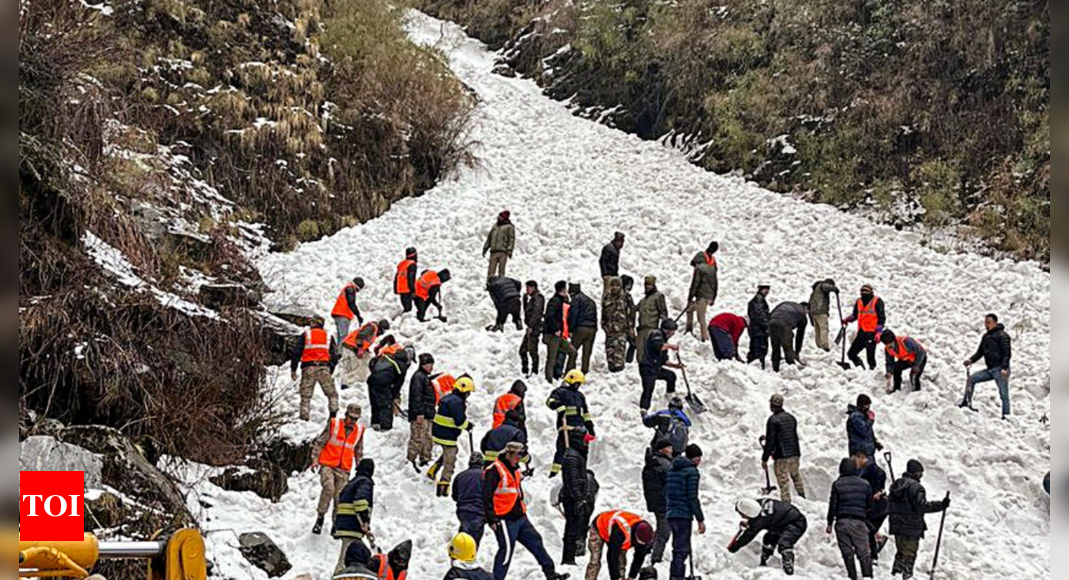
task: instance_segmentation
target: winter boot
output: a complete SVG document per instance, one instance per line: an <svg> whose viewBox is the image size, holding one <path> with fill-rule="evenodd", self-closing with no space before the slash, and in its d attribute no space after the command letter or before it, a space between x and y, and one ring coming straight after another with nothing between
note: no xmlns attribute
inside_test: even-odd
<svg viewBox="0 0 1069 580"><path fill-rule="evenodd" d="M321 535L323 530L324 523L325 517L324 515L319 515L314 526L312 531L313 535Z"/></svg>
<svg viewBox="0 0 1069 580"><path fill-rule="evenodd" d="M525 378L528 378L530 375L530 368L528 362L525 357L522 361L522 373Z"/></svg>
<svg viewBox="0 0 1069 580"><path fill-rule="evenodd" d="M793 576L795 572L795 555L793 550L786 550L781 553L782 557L782 562L784 573L789 576Z"/></svg>
<svg viewBox="0 0 1069 580"><path fill-rule="evenodd" d="M442 466L442 462L439 460L432 465L426 474L427 478L433 481L437 480L437 475Z"/></svg>
<svg viewBox="0 0 1069 580"><path fill-rule="evenodd" d="M517 331L523 331L524 329L523 322L519 320L518 319L515 323Z"/></svg>
<svg viewBox="0 0 1069 580"><path fill-rule="evenodd" d="M550 573L546 575L547 580L567 580L570 578L570 574Z"/></svg>
<svg viewBox="0 0 1069 580"><path fill-rule="evenodd" d="M442 498L450 498L450 483L446 482L440 482L437 487L437 497Z"/></svg>
<svg viewBox="0 0 1069 580"><path fill-rule="evenodd" d="M411 462L413 468L416 472L418 474L422 472L422 470L419 465L416 459L411 460Z"/></svg>
<svg viewBox="0 0 1069 580"><path fill-rule="evenodd" d="M766 567L770 559L774 554L774 547L765 546L762 550L760 561L760 567Z"/></svg>
<svg viewBox="0 0 1069 580"><path fill-rule="evenodd" d="M540 361L539 357L535 356L532 359L531 367L532 371L530 376L533 376L539 373L539 369L541 369Z"/></svg>
<svg viewBox="0 0 1069 580"><path fill-rule="evenodd" d="M503 326L501 325L490 325L485 329L489 332L495 333L496 332L503 332Z"/></svg>

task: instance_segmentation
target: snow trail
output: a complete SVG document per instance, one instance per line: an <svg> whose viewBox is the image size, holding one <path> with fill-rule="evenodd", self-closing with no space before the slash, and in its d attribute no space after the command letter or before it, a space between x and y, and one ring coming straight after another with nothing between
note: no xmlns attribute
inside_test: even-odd
<svg viewBox="0 0 1069 580"><path fill-rule="evenodd" d="M357 274L370 282L359 298L367 319L394 318L394 334L436 356L439 371L473 374L479 387L469 406L478 441L489 427L493 402L518 377L520 332L485 333L495 314L483 287L487 261L480 255L485 236L500 210L511 209L519 241L509 276L538 280L548 297L556 280L576 281L600 304L599 251L617 229L629 234L620 268L637 279L656 274L674 315L685 306L690 258L714 239L721 241L721 300L709 315L725 311L743 314L758 282L773 285L770 303L807 300L814 280L835 277L851 305L861 283L872 282L887 304L890 329L918 338L931 352L924 392L884 395L882 373L839 370L837 353L818 353L810 335L802 355L808 367L787 369L781 376L737 364L715 364L710 348L689 337L680 339L691 382L711 410L697 421L691 438L706 450L702 491L710 533L695 540L697 573L708 578L779 578L779 568L758 569L758 546L731 557L724 548L739 525L732 506L764 485L758 446L772 393L783 393L800 426L809 499L796 502L809 518L810 530L798 548L799 579L844 578L838 548L823 534L827 497L846 451L845 408L862 392L874 394L878 435L896 455L896 475L912 457L929 468L924 482L932 499L950 489L954 497L938 576L943 579L1050 577L1049 504L1040 484L1050 464L1050 431L1038 419L1049 412L1050 278L1036 264L999 261L970 254L942 255L922 246L920 238L824 206L804 203L695 168L682 154L572 116L563 105L544 97L532 82L491 75L494 55L454 26L414 13L409 23L412 39L444 50L454 71L481 99L472 133L481 167L461 172L420 198L401 201L380 218L285 254L267 256L260 265L279 302L297 303L327 315L341 286ZM328 537L310 536L319 486L315 474L297 474L278 505L254 496L224 492L206 482L199 467L189 474L220 578L261 580L267 575L244 564L232 532L266 531L295 564L287 579L306 573L317 579L329 578L339 545ZM452 501L435 500L433 486L404 463L407 423L387 435L368 434L367 451L378 463L374 531L386 549L408 538L416 543L412 578L436 580L449 569L444 548L456 529ZM586 392L602 437L591 463L603 487L597 510L622 509L645 512L639 475L650 434L639 422L637 369L609 376L600 335ZM1001 423L995 388L986 384L977 391L978 415L956 409L965 378L961 362L976 350L985 313L998 311L1014 338L1013 421ZM564 522L548 503L554 416L543 404L552 386L537 378L529 381L529 423L538 475L524 484L533 521L558 561ZM443 290L448 324L404 318L390 287L394 269L409 244L420 248L421 268L450 268L455 278ZM281 368L276 388L290 390L282 405L295 418L282 435L306 439L326 423L326 400L317 392L312 423L297 423L297 392ZM523 580L542 577L532 558L519 550L510 577ZM917 573L926 576L934 548L934 530L923 545ZM488 533L479 560L490 568L497 545ZM342 403L359 402L367 407L366 388L342 392ZM876 578L889 578L893 544L885 554ZM459 467L467 464L467 442L462 440ZM586 569L563 569L580 579ZM667 402L660 389L654 404Z"/></svg>

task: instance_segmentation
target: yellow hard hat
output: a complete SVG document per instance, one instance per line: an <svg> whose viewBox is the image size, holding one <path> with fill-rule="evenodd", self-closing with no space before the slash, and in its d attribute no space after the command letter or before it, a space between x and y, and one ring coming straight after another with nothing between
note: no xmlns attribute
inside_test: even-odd
<svg viewBox="0 0 1069 580"><path fill-rule="evenodd" d="M466 375L457 380L454 386L454 390L460 393L473 393L475 390L475 385L473 379Z"/></svg>
<svg viewBox="0 0 1069 580"><path fill-rule="evenodd" d="M576 369L568 372L564 378L564 382L569 385L585 385L586 381L586 377L582 371Z"/></svg>
<svg viewBox="0 0 1069 580"><path fill-rule="evenodd" d="M448 549L451 560L466 563L473 563L477 558L477 546L473 537L466 533L460 533L453 538Z"/></svg>

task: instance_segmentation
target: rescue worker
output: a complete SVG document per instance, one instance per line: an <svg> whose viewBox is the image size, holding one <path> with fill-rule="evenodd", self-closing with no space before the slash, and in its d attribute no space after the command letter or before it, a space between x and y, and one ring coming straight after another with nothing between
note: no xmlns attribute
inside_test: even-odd
<svg viewBox="0 0 1069 580"><path fill-rule="evenodd" d="M972 401L976 385L982 383L992 381L996 382L1002 403L1002 415L1005 420L1011 413L1009 384L1012 353L1012 344L1011 339L1004 326L1000 324L998 316L992 313L987 315L985 319L986 332L976 353L965 361L966 368L971 369L973 364L983 359L986 369L969 376L965 393L959 407L973 410Z"/></svg>
<svg viewBox="0 0 1069 580"><path fill-rule="evenodd" d="M547 580L568 580L568 574L558 574L552 558L547 553L541 536L528 519L519 464L524 448L521 443L510 443L503 454L483 473L483 498L489 526L494 531L499 549L495 559L494 580L506 580L518 542L535 557Z"/></svg>
<svg viewBox="0 0 1069 580"><path fill-rule="evenodd" d="M582 364L581 368L584 374L589 374L591 357L594 348L598 326L598 313L595 301L583 293L580 284L576 283L569 286L570 306L568 316L568 326L574 351L569 356L567 370L578 368L577 364L580 349L582 352Z"/></svg>
<svg viewBox="0 0 1069 580"><path fill-rule="evenodd" d="M333 538L342 542L339 558L335 571L337 575L346 567L346 555L353 543L362 544L364 538L369 535L374 505L374 482L375 462L370 459L362 459L357 466L355 476L341 492L334 527Z"/></svg>
<svg viewBox="0 0 1069 580"><path fill-rule="evenodd" d="M555 284L555 294L546 305L543 330L545 343L547 347L547 357L545 375L547 383L552 384L556 379L560 378L560 374L556 372L558 355L562 352L569 357L573 355L575 351L569 340L568 318L566 312L569 306L569 299L567 291L567 282L560 281Z"/></svg>
<svg viewBox="0 0 1069 580"><path fill-rule="evenodd" d="M486 461L483 455L479 453L473 453L469 461L469 468L456 476L453 483L452 498L456 506L456 513L459 523L459 531L472 537L477 547L481 544L486 524L486 516L482 496L482 476Z"/></svg>
<svg viewBox="0 0 1069 580"><path fill-rule="evenodd" d="M496 310L496 319L495 324L486 329L491 332L502 332L510 315L518 330L523 330L523 322L521 318L521 311L522 307L520 294L521 284L518 280L501 276L496 276L488 279L486 287Z"/></svg>
<svg viewBox="0 0 1069 580"><path fill-rule="evenodd" d="M693 269L692 280L688 297L687 322L686 333L692 335L694 331L694 317L697 313L699 322L701 343L709 340L708 329L704 326L707 319L707 308L715 305L718 295L718 264L715 255L719 249L719 243L714 241L710 244L705 252L700 252L694 256L690 264Z"/></svg>
<svg viewBox="0 0 1069 580"><path fill-rule="evenodd" d="M523 381L517 380L512 386L509 392L497 399L495 403L493 415L493 428L497 428L506 421L506 414L510 411L516 410L518 419L516 425L527 435L526 424L526 416L525 399L527 391L527 386Z"/></svg>
<svg viewBox="0 0 1069 580"><path fill-rule="evenodd" d="M371 411L371 428L377 432L387 432L392 431L394 416L401 413L401 392L410 366L417 356L412 346L404 348L395 344L382 349L371 364L371 372L367 382Z"/></svg>
<svg viewBox="0 0 1069 580"><path fill-rule="evenodd" d="M405 259L398 264L394 282L394 291L400 298L404 314L412 311L414 295L416 287L418 264L418 253L416 248L409 247L405 253Z"/></svg>
<svg viewBox="0 0 1069 580"><path fill-rule="evenodd" d="M684 400L678 397L671 397L668 408L651 415L644 416L643 421L644 426L654 430L654 434L651 447L655 446L657 441L668 441L672 448L672 456L677 457L683 454L689 443L689 430L692 426L692 422L684 411Z"/></svg>
<svg viewBox="0 0 1069 580"><path fill-rule="evenodd" d="M626 317L628 329L627 336L628 347L625 359L628 364L634 362L637 355L637 321L638 311L637 306L631 294L634 286L634 279L629 276L625 275L620 278L622 283L624 299L627 305L626 310L627 314Z"/></svg>
<svg viewBox="0 0 1069 580"><path fill-rule="evenodd" d="M781 394L772 395L770 406L772 414L767 423L762 460L763 468L767 474L769 458L774 460L774 472L780 489L782 502L788 503L792 502L791 486L792 480L795 489L801 498L806 498L804 481L800 472L801 451L796 418L784 410L785 399Z"/></svg>
<svg viewBox="0 0 1069 580"><path fill-rule="evenodd" d="M795 547L807 531L808 525L806 517L793 505L776 500L768 499L753 500L745 499L737 503L736 510L745 520L741 525L745 530L729 546L729 553L737 553L752 542L762 532L766 532L763 542L760 564L764 568L778 549L782 559L783 570L789 577L795 574Z"/></svg>
<svg viewBox="0 0 1069 580"><path fill-rule="evenodd" d="M839 471L840 478L833 484L829 503L826 532L828 536L835 533L848 575L851 580L859 580L856 561L860 561L862 578L873 578L873 565L867 516L872 507L873 495L871 485L859 476L858 471L853 459L849 458L842 460Z"/></svg>
<svg viewBox="0 0 1069 580"><path fill-rule="evenodd" d="M666 548L672 533L667 517L667 501L666 490L668 473L673 463L674 451L673 444L664 438L655 442L647 452L645 465L642 474L643 490L648 512L654 514L656 521L656 538L652 549L651 564L658 565L663 561Z"/></svg>
<svg viewBox="0 0 1069 580"><path fill-rule="evenodd" d="M884 301L875 295L875 290L872 285L866 284L861 288L860 297L855 304L852 315L842 321L844 326L856 321L858 325L858 332L848 352L848 357L857 369L865 367L858 355L863 351L867 352L867 362L870 370L875 370L877 365L876 354L877 341L886 324L886 314Z"/></svg>
<svg viewBox="0 0 1069 580"><path fill-rule="evenodd" d="M562 457L562 465L563 483L560 497L566 521L563 540L562 566L575 566L578 550L590 525L590 519L594 507L587 504L587 500L590 495L587 463L590 437L585 428L580 427L566 432L568 446Z"/></svg>
<svg viewBox="0 0 1069 580"><path fill-rule="evenodd" d="M336 325L338 338L348 336L352 322L355 318L360 326L364 323L360 310L356 302L356 295L365 288L365 281L358 277L347 283L340 293L331 314Z"/></svg>
<svg viewBox="0 0 1069 580"><path fill-rule="evenodd" d="M556 450L550 476L551 478L560 473L564 453L568 446L568 431L579 428L585 428L587 433L591 438L596 437L595 426L585 396L580 390L586 383L586 376L580 370L572 370L567 373L561 386L553 391L547 401L547 408L557 413L556 429L558 433L556 445Z"/></svg>
<svg viewBox="0 0 1069 580"><path fill-rule="evenodd" d="M883 451L883 446L878 440L874 431L875 414L871 410L872 400L867 394L860 394L855 404L848 407L847 412L848 417L847 430L849 450L850 456L860 451L866 455L871 463L875 463L875 455L877 451Z"/></svg>
<svg viewBox="0 0 1069 580"><path fill-rule="evenodd" d="M747 330L749 323L747 318L729 313L723 313L710 320L708 327L708 334L711 339L715 357L718 361L735 360L743 362L738 348L742 333Z"/></svg>
<svg viewBox="0 0 1069 580"><path fill-rule="evenodd" d="M768 355L770 331L769 327L771 314L767 300L771 287L767 285L759 285L758 292L748 305L750 348L747 358L747 365L757 361L761 362L762 369L766 369L766 360Z"/></svg>
<svg viewBox="0 0 1069 580"><path fill-rule="evenodd" d="M910 370L910 385L914 391L921 391L921 380L929 359L926 349L916 340L907 336L899 337L889 330L885 330L882 334L880 339L885 348L886 354L886 378L890 384L893 380L893 386L888 392L897 392L901 390L902 384L902 375L905 370Z"/></svg>
<svg viewBox="0 0 1069 580"><path fill-rule="evenodd" d="M457 379L450 374L444 373L431 376L431 381L435 394L435 406L440 405L442 399L454 390Z"/></svg>
<svg viewBox="0 0 1069 580"><path fill-rule="evenodd" d="M869 484L872 491L872 502L866 515L867 525L869 532L869 544L871 557L874 563L879 560L879 556L887 542L887 538L880 534L880 530L885 522L889 514L889 501L886 494L887 484L887 473L874 461L870 462L868 456L862 451L855 451L851 457L860 476Z"/></svg>
<svg viewBox="0 0 1069 580"><path fill-rule="evenodd" d="M706 532L705 519L699 495L700 485L700 473L698 469L702 462L703 452L699 446L693 444L688 446L683 456L678 457L674 460L666 481L667 516L673 537L673 555L669 577L673 580L683 580L686 574L686 562L691 557L693 522L698 521L698 534L703 536Z"/></svg>
<svg viewBox="0 0 1069 580"><path fill-rule="evenodd" d="M543 331L546 302L544 297L540 290L536 281L531 280L526 283L525 293L523 300L524 323L526 328L524 337L520 347L520 355L522 367L522 372L526 378L538 373L540 367L539 349Z"/></svg>
<svg viewBox="0 0 1069 580"><path fill-rule="evenodd" d="M426 269L415 283L415 300L417 312L417 319L421 322L426 322L426 315L431 305L435 306L438 312L438 320L445 322L440 298L441 286L451 280L451 274L449 270L442 270L438 272Z"/></svg>
<svg viewBox="0 0 1069 580"><path fill-rule="evenodd" d="M516 237L515 228L511 222L511 214L507 210L500 213L496 223L489 233L483 251L484 258L489 252L490 258L487 278L498 276L506 276L508 260L512 258L515 246Z"/></svg>
<svg viewBox="0 0 1069 580"><path fill-rule="evenodd" d="M608 564L610 580L638 579L655 540L655 533L652 525L634 513L623 511L609 511L598 515L590 532L589 550L591 556L586 575L586 580L597 580L600 573L602 554L607 546L606 560ZM627 553L633 549L635 553L628 575L624 576L627 566Z"/></svg>
<svg viewBox="0 0 1069 580"><path fill-rule="evenodd" d="M646 343L651 333L660 329L662 321L668 320L667 302L664 295L657 290L657 280L655 276L647 276L644 281L645 291L644 297L637 306L637 342L636 346L639 363L643 362L646 352Z"/></svg>
<svg viewBox="0 0 1069 580"><path fill-rule="evenodd" d="M476 388L471 376L464 375L457 380L452 392L441 399L432 430L433 442L442 449L441 455L427 475L433 480L438 479L438 498L450 498L450 484L454 474L458 451L458 441L463 432L472 432L474 425L467 419L467 400Z"/></svg>
<svg viewBox="0 0 1069 580"><path fill-rule="evenodd" d="M628 299L624 292L621 278L611 277L606 279L605 286L606 290L602 300L602 330L606 333L605 344L607 365L610 373L617 373L625 370L629 336L633 330L633 318L629 306Z"/></svg>
<svg viewBox="0 0 1069 580"><path fill-rule="evenodd" d="M676 374L666 368L684 369L683 365L669 361L668 352L673 351L678 352L680 346L667 343L675 334L678 327L675 322L669 319L661 321L661 330L651 331L644 342L645 352L639 364L639 368L643 391L640 403L640 408L643 416L648 415L652 402L653 395L658 381L664 381L666 385L666 391L669 398L674 395L676 387Z"/></svg>
<svg viewBox="0 0 1069 580"><path fill-rule="evenodd" d="M808 323L808 303L783 302L771 312L769 325L772 353L772 366L774 372L780 372L781 363L785 358L788 365L801 364L800 354L804 344L805 335Z"/></svg>
<svg viewBox="0 0 1069 580"><path fill-rule="evenodd" d="M389 321L384 319L377 322L368 322L356 330L351 331L344 339L342 343L341 368L342 390L347 390L352 387L366 381L370 373L370 357L374 354L373 350L381 335L391 329Z"/></svg>
<svg viewBox="0 0 1069 580"><path fill-rule="evenodd" d="M300 378L299 392L300 396L300 407L299 416L302 421L310 420L311 401L317 384L321 389L328 400L328 412L333 418L339 410L338 395L333 376L333 372L338 360L337 344L334 338L329 336L324 328L325 320L319 316L313 319L309 329L301 336L291 355L291 379L296 382ZM298 368L300 368L300 377L298 377Z"/></svg>
<svg viewBox="0 0 1069 580"><path fill-rule="evenodd" d="M840 292L834 280L829 279L813 284L813 290L809 300L810 318L813 325L816 343L819 348L828 353L831 349L829 315L830 317L831 294L838 296Z"/></svg>
<svg viewBox="0 0 1069 580"><path fill-rule="evenodd" d="M506 420L499 426L489 431L484 437L480 447L485 461L489 463L494 461L510 442L518 442L527 445L528 441L527 434L518 426L519 410L513 409L506 413Z"/></svg>
<svg viewBox="0 0 1069 580"><path fill-rule="evenodd" d="M620 232L616 232L612 241L603 248L599 261L599 265L604 286L607 287L610 279L619 276L619 270L620 254L625 244L625 234Z"/></svg>
<svg viewBox="0 0 1069 580"><path fill-rule="evenodd" d="M372 557L369 561L369 568L376 573L379 580L406 580L412 555L413 545L412 541L406 541L394 548L386 555L379 554Z"/></svg>
<svg viewBox="0 0 1069 580"><path fill-rule="evenodd" d="M431 430L436 413L438 398L431 377L435 367L435 359L430 353L419 354L419 367L410 381L408 415L410 426L410 438L407 456L408 461L418 473L431 462L433 449Z"/></svg>
<svg viewBox="0 0 1069 580"><path fill-rule="evenodd" d="M350 543L347 551L343 552L344 567L340 571L336 570L332 580L379 580L378 575L370 569L371 551L362 541L356 541Z"/></svg>
<svg viewBox="0 0 1069 580"><path fill-rule="evenodd" d="M476 562L478 558L478 542L468 534L460 533L454 537L449 546L448 551L451 562L451 567L443 580L493 580L493 575L479 567Z"/></svg>
<svg viewBox="0 0 1069 580"><path fill-rule="evenodd" d="M896 539L897 552L891 575L902 574L903 580L908 580L913 577L915 563L919 552L920 542L925 536L927 525L924 518L927 514L944 512L952 505L949 496L942 502L927 502L926 490L921 483L925 470L920 461L910 460L907 465L907 471L904 476L893 484L890 490L890 506L889 510L890 532Z"/></svg>
<svg viewBox="0 0 1069 580"><path fill-rule="evenodd" d="M312 464L311 469L319 469L321 489L316 520L312 533L319 536L322 532L325 518L333 503L332 522L337 513L339 496L349 480L355 463L359 463L363 457L365 426L358 424L362 414L361 406L351 403L347 408L344 419L331 418L325 430L316 441L315 448L321 449L318 457Z"/></svg>

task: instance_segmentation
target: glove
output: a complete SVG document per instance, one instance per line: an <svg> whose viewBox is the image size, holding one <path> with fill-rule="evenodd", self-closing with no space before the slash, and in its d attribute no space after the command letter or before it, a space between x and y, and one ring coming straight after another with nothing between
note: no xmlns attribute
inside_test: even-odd
<svg viewBox="0 0 1069 580"><path fill-rule="evenodd" d="M876 335L879 336L883 334L884 330L884 326L880 325L881 326L877 326L876 331Z"/></svg>
<svg viewBox="0 0 1069 580"><path fill-rule="evenodd" d="M951 504L951 500L948 496L942 503L942 510L944 511L948 510Z"/></svg>
<svg viewBox="0 0 1069 580"><path fill-rule="evenodd" d="M883 444L877 441L875 444L875 449L878 451L882 451L885 449L884 448Z"/></svg>
<svg viewBox="0 0 1069 580"><path fill-rule="evenodd" d="M469 422L466 428L465 429L466 432L470 432L474 430L475 426L474 424Z"/></svg>

